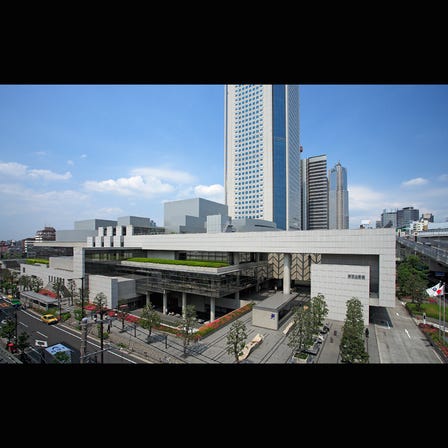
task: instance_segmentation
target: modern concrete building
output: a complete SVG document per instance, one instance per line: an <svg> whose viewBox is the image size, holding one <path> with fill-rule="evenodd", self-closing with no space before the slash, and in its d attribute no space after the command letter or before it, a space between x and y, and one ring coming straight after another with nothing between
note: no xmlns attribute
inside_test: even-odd
<svg viewBox="0 0 448 448"><path fill-rule="evenodd" d="M301 224L300 209L300 154L299 131L299 89L297 85L263 85L241 84L225 86L225 152L224 167L225 201L229 208L228 212L232 219L252 218L275 222L278 229L300 229Z"/></svg>
<svg viewBox="0 0 448 448"><path fill-rule="evenodd" d="M117 220L93 219L74 221L74 229L70 230L56 230L56 241L65 242L85 242L87 237L93 237L97 235L98 228L101 227L113 226L117 225Z"/></svg>
<svg viewBox="0 0 448 448"><path fill-rule="evenodd" d="M369 306L393 307L395 303L395 265L396 243L394 229L358 229L354 230L339 230L236 232L192 234L122 235L123 246L97 247L95 239L89 238L88 243L73 245L73 258L51 259L49 267L21 264L21 274L35 275L44 278L44 283L59 278L76 280L77 286L84 277L84 286L89 288L89 300L93 301L96 292L104 292L107 297L107 305L113 309L121 301L129 304L130 308L141 306L150 301L164 313L171 311L182 313L187 304L194 304L198 313L211 320L247 303L252 294L273 289L275 284L286 297L277 297L269 308L282 310L293 292L292 284L296 275L293 259L306 259L310 264L309 284L312 297L320 293L324 294L331 319L345 320L345 302L352 297L360 298L364 308L364 320L368 322ZM217 267L164 264L129 260L130 257L162 258L168 260L212 260L224 262L223 266ZM48 242L38 244L57 245L69 245L74 243ZM282 269L277 269L271 262L271 257L275 257ZM264 311L256 319L267 319ZM282 316L272 319L277 322Z"/></svg>
<svg viewBox="0 0 448 448"><path fill-rule="evenodd" d="M201 198L192 198L183 200L164 202L164 225L166 233L205 233L207 228L207 216L217 215L228 216L228 207L223 204Z"/></svg>
<svg viewBox="0 0 448 448"><path fill-rule="evenodd" d="M302 230L329 229L328 218L328 189L327 166L327 155L320 155L301 159L301 181L302 189L301 193L302 201Z"/></svg>
<svg viewBox="0 0 448 448"><path fill-rule="evenodd" d="M349 196L347 188L347 170L338 162L329 172L329 229L349 229Z"/></svg>
<svg viewBox="0 0 448 448"><path fill-rule="evenodd" d="M397 226L397 210L390 210L384 209L381 215L381 227L386 228L396 228Z"/></svg>

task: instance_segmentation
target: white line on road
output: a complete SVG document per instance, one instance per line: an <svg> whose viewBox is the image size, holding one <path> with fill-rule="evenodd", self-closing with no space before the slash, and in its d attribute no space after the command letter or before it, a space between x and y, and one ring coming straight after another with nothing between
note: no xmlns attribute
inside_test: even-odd
<svg viewBox="0 0 448 448"><path fill-rule="evenodd" d="M436 351L432 348L433 351L436 356L442 364L444 363Z"/></svg>
<svg viewBox="0 0 448 448"><path fill-rule="evenodd" d="M36 333L41 335L42 336L46 338L48 338L48 336L38 331L36 331Z"/></svg>
<svg viewBox="0 0 448 448"><path fill-rule="evenodd" d="M400 313L396 312L396 315L399 316L399 314Z"/></svg>
<svg viewBox="0 0 448 448"><path fill-rule="evenodd" d="M19 322L19 324L24 325L22 326L28 327L28 325L22 322Z"/></svg>
<svg viewBox="0 0 448 448"><path fill-rule="evenodd" d="M411 339L411 337L407 329L405 329L405 331L408 337Z"/></svg>

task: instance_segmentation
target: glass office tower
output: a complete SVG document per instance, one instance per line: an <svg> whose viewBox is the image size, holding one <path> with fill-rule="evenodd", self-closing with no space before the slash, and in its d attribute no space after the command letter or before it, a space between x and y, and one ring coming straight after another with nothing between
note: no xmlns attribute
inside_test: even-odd
<svg viewBox="0 0 448 448"><path fill-rule="evenodd" d="M301 229L300 190L299 100L299 89L297 85L265 85L241 84L225 86L225 158L224 162L225 200L231 217L237 219L245 218L262 219L275 222L278 229Z"/></svg>

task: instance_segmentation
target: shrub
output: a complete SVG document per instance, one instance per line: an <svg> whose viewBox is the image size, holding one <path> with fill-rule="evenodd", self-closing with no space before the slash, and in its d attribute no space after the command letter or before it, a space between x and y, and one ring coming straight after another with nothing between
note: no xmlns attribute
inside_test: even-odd
<svg viewBox="0 0 448 448"><path fill-rule="evenodd" d="M225 262L209 261L185 260L176 260L166 259L152 258L148 258L132 257L134 258L129 258L125 261L144 262L144 263L169 264L176 265L195 266L204 267L217 268L229 266L229 264Z"/></svg>

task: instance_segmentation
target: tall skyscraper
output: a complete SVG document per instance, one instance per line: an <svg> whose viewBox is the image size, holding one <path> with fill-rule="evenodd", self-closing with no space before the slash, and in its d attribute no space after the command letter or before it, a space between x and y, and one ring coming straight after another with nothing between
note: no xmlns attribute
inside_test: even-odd
<svg viewBox="0 0 448 448"><path fill-rule="evenodd" d="M310 157L305 159L301 159L301 183L302 205L302 230L329 229L328 220L328 190L327 167L327 156L324 155Z"/></svg>
<svg viewBox="0 0 448 448"><path fill-rule="evenodd" d="M349 229L349 203L347 185L347 175L346 168L342 167L339 161L329 172L329 229Z"/></svg>
<svg viewBox="0 0 448 448"><path fill-rule="evenodd" d="M300 188L299 102L299 85L262 85L242 84L225 86L225 158L224 162L225 200L230 216L235 219L248 218L262 219L275 222L278 229L301 229Z"/></svg>

